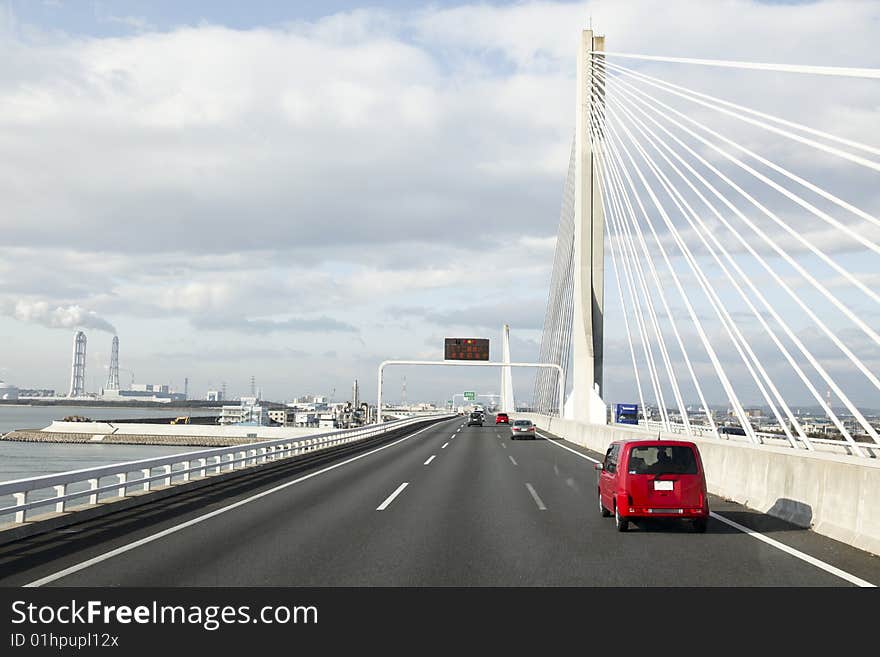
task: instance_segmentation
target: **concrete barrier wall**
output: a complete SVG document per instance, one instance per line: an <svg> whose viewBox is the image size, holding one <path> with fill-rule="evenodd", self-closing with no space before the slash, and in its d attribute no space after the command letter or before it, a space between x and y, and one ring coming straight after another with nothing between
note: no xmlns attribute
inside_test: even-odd
<svg viewBox="0 0 880 657"><path fill-rule="evenodd" d="M707 475L709 492L783 519L875 554L880 554L880 461L851 456L792 450L788 448L764 446L705 438L690 438L677 434L661 434L663 438L692 440L698 445ZM614 440L630 437L657 437L657 432L636 428L585 424L534 414L516 414L531 420L540 428L602 454Z"/></svg>

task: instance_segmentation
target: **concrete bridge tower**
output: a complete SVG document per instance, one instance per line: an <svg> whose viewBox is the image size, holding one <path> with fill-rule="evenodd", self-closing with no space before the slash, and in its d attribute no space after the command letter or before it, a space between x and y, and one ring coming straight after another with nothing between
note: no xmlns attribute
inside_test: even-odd
<svg viewBox="0 0 880 657"><path fill-rule="evenodd" d="M511 413L515 411L515 405L512 381L512 374L511 367L501 367L501 412ZM507 363L511 363L509 338L510 334L510 329L509 325L505 324L502 329L502 362Z"/></svg>
<svg viewBox="0 0 880 657"><path fill-rule="evenodd" d="M574 277L574 307L572 331L572 391L566 403L565 415L579 421L604 424L606 420L606 409L601 397L603 381L604 267L604 213L600 195L597 145L592 142L590 130L591 114L595 102L593 94L604 99L604 87L595 71L594 58L604 57L592 53L605 50L604 36L595 36L591 28L582 32L577 61L577 92L575 148L574 248L572 272Z"/></svg>

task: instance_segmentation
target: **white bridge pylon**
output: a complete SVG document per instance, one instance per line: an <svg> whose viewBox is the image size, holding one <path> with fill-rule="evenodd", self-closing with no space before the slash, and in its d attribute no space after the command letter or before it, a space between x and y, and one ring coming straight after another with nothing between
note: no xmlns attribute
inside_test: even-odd
<svg viewBox="0 0 880 657"><path fill-rule="evenodd" d="M559 363L572 383L562 416L591 424L604 423L603 353L605 232L617 302L632 365L633 385L627 395L645 409L655 406L663 429L693 435L718 435L720 425L740 426L751 443L783 444L808 451L827 443L859 457L880 454L880 428L858 407L880 390L880 375L873 354L880 344L880 330L869 319L880 301L874 274L880 266L880 216L867 188L842 184L841 164L880 173L880 148L848 135L838 135L666 80L658 63L772 71L795 74L880 79L880 70L637 55L606 50L604 37L583 29L577 56L576 120L538 361ZM533 405L539 413L554 415L558 399L553 373L544 371L536 379ZM651 76L639 65L623 66L619 59L652 61ZM810 155L807 170L797 173L807 158L787 153L795 146ZM802 416L794 403L821 407ZM799 90L793 86L782 89L795 103ZM737 85L716 81L729 95Z"/></svg>
<svg viewBox="0 0 880 657"><path fill-rule="evenodd" d="M515 411L515 405L512 380L512 372L510 368L505 366L502 370L501 381L501 409L503 412L510 413ZM510 329L509 325L505 324L502 329L502 359L504 363L510 363L510 348L509 337Z"/></svg>

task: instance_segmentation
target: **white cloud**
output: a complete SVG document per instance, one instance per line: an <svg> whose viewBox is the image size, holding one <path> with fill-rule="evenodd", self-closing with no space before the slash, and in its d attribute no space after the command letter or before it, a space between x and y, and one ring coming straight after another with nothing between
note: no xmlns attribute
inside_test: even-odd
<svg viewBox="0 0 880 657"><path fill-rule="evenodd" d="M575 51L580 30L590 14L612 50L703 57L878 67L876 3L848 1L773 6L742 0L721 3L634 0L581 3L526 2L509 5L438 6L411 12L367 9L270 28L240 30L209 24L154 31L145 22L127 21L136 32L116 38L75 37L24 29L10 12L0 18L0 195L3 199L0 302L10 315L49 326L112 318L145 326L143 339L150 339L150 320L176 322L195 344L196 328L213 319L218 332L276 336L327 316L358 331L374 353L424 348L413 334L427 329L424 318L410 316L412 330L385 333L373 327L387 306L429 308L434 318L445 319L486 299L480 321L490 325L506 303L545 297L573 125ZM880 96L855 82L823 81L821 94L810 78L747 74L669 65L645 65L649 73L857 139L872 140ZM770 156L800 171L804 169L867 210L880 209L880 192L831 163L731 124L724 127L742 143L766 145ZM789 209L784 218L828 252L848 253L853 249L840 235ZM817 48L831 34L842 35L838 48ZM801 250L789 237L780 243L793 254ZM541 320L542 304L531 301L529 311ZM342 363L350 354L332 344Z"/></svg>
<svg viewBox="0 0 880 657"><path fill-rule="evenodd" d="M106 320L96 314L77 305L51 308L48 303L41 301L34 301L20 300L13 305L5 308L14 318L24 322L34 322L50 328L61 328L65 329L82 328L89 328L113 333L117 330Z"/></svg>

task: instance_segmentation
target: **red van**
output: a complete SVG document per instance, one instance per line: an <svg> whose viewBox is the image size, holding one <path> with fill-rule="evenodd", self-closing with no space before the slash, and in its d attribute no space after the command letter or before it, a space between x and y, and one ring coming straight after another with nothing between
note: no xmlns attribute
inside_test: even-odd
<svg viewBox="0 0 880 657"><path fill-rule="evenodd" d="M681 518L691 520L696 531L705 532L708 520L709 510L705 476L698 448L693 442L673 440L628 439L613 442L607 450L604 462L595 466L599 473L598 489L599 509L605 518L614 514L617 530L627 531L631 518Z"/></svg>

